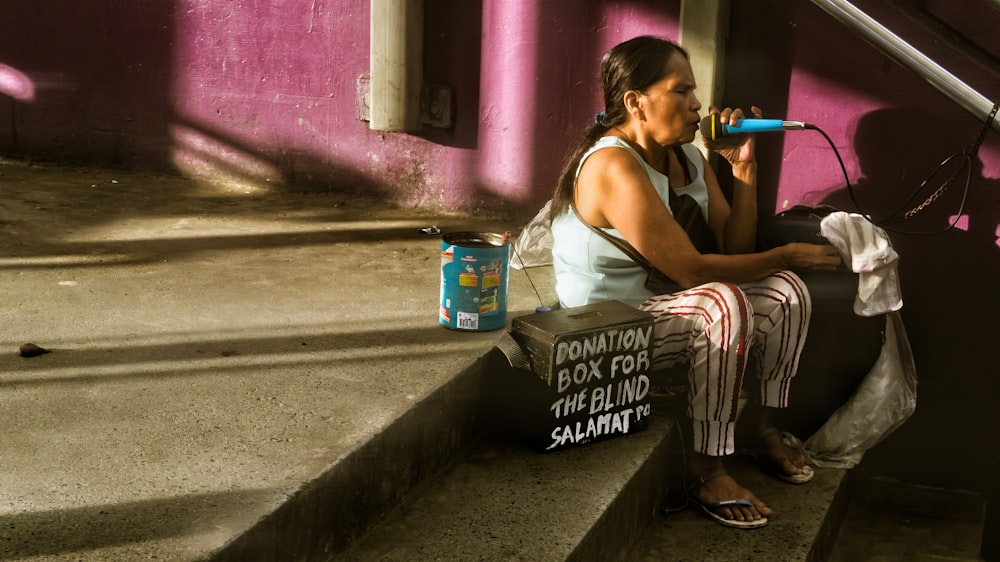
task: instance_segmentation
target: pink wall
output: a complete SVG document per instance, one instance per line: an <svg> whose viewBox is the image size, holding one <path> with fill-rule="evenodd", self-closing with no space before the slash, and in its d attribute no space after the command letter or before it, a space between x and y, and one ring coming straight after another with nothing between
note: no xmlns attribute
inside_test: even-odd
<svg viewBox="0 0 1000 562"><path fill-rule="evenodd" d="M174 70L170 46L174 40L174 10L171 2L130 2L106 0L76 2L0 0L0 65L9 69L0 76L0 155L59 161L71 157L74 161L108 164L144 164L161 159L166 149L164 132L170 103L170 86ZM10 77L20 77L21 86L29 86L32 96L17 96L18 80Z"/></svg>
<svg viewBox="0 0 1000 562"><path fill-rule="evenodd" d="M37 95L28 101L12 86L0 91L0 102L11 107L0 112L0 153L52 160L178 170L191 176L362 194L383 198L400 204L520 217L535 210L549 196L567 146L600 106L594 86L600 54L613 43L641 32L676 36L679 1L625 1L426 0L425 78L453 88L455 128L407 134L374 132L359 117L359 82L368 72L369 0L314 0L307 2L231 0L158 0L139 7L122 0L97 0L66 14L63 2L0 0L0 64L39 85Z"/></svg>
<svg viewBox="0 0 1000 562"><path fill-rule="evenodd" d="M122 0L93 0L85 8L51 0L0 0L0 104L7 105L0 113L0 154L56 160L178 170L193 175L374 195L404 204L513 216L528 214L548 198L563 156L600 104L596 77L600 55L615 42L643 32L676 37L680 1L541 0L426 0L425 73L427 81L451 86L456 103L452 130L426 129L416 134L372 132L359 117L359 81L368 71L368 0L315 0L308 2L229 0L155 0L138 7ZM729 102L735 105L761 104L770 115L808 120L825 128L841 150L853 181L883 170L895 190L919 179L933 162L971 142L980 124L903 68L895 66L810 3L766 0L767 11L734 1L729 60ZM762 155L772 158L761 182L766 209L822 201L843 182L822 136L801 132L763 141ZM859 154L867 124L916 111L926 125L912 135L895 122L890 127L913 162L863 171ZM985 2L961 31L996 49ZM982 152L984 178L1000 177L1000 150L993 134ZM996 91L996 76L969 72L983 91ZM953 3L938 0L930 8L953 17Z"/></svg>

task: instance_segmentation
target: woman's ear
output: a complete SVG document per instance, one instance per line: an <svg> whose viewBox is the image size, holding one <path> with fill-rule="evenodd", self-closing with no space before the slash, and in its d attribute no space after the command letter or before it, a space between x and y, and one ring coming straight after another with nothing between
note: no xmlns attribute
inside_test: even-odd
<svg viewBox="0 0 1000 562"><path fill-rule="evenodd" d="M625 93L623 100L624 106L627 112L635 118L641 121L645 120L642 104L642 100L643 96L638 91L630 90Z"/></svg>

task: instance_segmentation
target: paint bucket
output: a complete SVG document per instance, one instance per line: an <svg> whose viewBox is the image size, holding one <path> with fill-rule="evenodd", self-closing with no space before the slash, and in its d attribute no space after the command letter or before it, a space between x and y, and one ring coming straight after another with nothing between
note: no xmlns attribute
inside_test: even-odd
<svg viewBox="0 0 1000 562"><path fill-rule="evenodd" d="M441 266L441 293L439 313L440 323L446 327L458 330L475 331L485 331L503 328L507 320L507 300L510 244L502 235L493 233L459 232L445 235L442 239Z"/></svg>

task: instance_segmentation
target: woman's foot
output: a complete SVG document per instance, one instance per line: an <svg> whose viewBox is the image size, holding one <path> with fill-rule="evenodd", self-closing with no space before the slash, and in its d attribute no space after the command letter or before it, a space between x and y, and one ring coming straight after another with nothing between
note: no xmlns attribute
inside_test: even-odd
<svg viewBox="0 0 1000 562"><path fill-rule="evenodd" d="M807 463L806 459L802 452L785 443L783 432L776 428L777 410L769 407L761 407L756 417L756 430L762 446L761 453L755 455L764 465L765 469L784 481L795 484L803 484L812 480L814 476L814 471Z"/></svg>
<svg viewBox="0 0 1000 562"><path fill-rule="evenodd" d="M785 443L783 433L778 429L771 427L763 430L760 437L764 448L764 452L771 467L778 477L787 482L801 484L811 481L814 475L813 469L806 463L806 459L802 452Z"/></svg>
<svg viewBox="0 0 1000 562"><path fill-rule="evenodd" d="M695 453L691 457L690 469L695 480L689 493L692 500L708 515L721 524L729 526L745 528L756 528L767 524L767 517L774 512L752 493L737 483L722 467L721 459Z"/></svg>

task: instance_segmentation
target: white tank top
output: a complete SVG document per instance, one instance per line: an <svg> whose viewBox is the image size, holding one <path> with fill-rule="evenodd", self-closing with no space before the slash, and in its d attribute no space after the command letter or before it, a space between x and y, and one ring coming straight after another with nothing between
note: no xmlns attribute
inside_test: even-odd
<svg viewBox="0 0 1000 562"><path fill-rule="evenodd" d="M570 208L552 222L553 245L552 252L557 294L562 307L572 307L610 300L618 300L635 307L654 295L644 287L647 272L608 241L592 231ZM665 175L650 167L628 143L618 137L609 136L600 138L584 155L577 170L577 176L587 158L599 149L618 147L626 149L641 163L657 192L669 210L669 180ZM700 205L707 222L708 195L701 153L690 143L682 147L688 161L687 165L691 173L691 183L675 192L689 195ZM614 237L625 238L615 229L603 229Z"/></svg>

